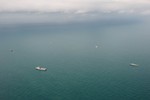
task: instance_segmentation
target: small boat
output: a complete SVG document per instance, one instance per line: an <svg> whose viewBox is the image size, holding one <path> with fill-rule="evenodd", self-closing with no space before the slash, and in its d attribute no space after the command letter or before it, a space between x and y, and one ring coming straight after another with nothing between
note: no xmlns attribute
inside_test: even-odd
<svg viewBox="0 0 150 100"><path fill-rule="evenodd" d="M12 49L10 49L10 52L14 52L14 50Z"/></svg>
<svg viewBox="0 0 150 100"><path fill-rule="evenodd" d="M130 66L137 67L140 65L134 63L130 63Z"/></svg>
<svg viewBox="0 0 150 100"><path fill-rule="evenodd" d="M42 71L46 71L48 69L40 66L39 66L34 68L37 70Z"/></svg>
<svg viewBox="0 0 150 100"><path fill-rule="evenodd" d="M98 45L96 45L95 48L98 48Z"/></svg>

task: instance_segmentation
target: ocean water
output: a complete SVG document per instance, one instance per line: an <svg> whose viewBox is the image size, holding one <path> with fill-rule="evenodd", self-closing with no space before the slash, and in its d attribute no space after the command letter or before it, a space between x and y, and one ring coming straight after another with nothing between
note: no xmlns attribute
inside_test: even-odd
<svg viewBox="0 0 150 100"><path fill-rule="evenodd" d="M0 29L0 100L149 100L150 98L150 55L150 45L149 47L150 39L150 34L149 23L136 23L132 24L130 23L123 25L118 24L106 25L97 24L91 25L66 25L51 25L47 24L41 25L15 25L1 26ZM46 72L38 71L34 69L37 66L43 66L49 69ZM139 64L139 67L133 67L129 66L129 63L135 63ZM12 48L13 52L9 52Z"/></svg>

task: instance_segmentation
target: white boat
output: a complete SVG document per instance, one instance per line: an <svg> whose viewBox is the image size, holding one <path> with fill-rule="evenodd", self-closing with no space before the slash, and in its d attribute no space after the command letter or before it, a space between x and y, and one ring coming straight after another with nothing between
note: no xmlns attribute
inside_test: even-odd
<svg viewBox="0 0 150 100"><path fill-rule="evenodd" d="M95 48L98 48L98 45L96 45Z"/></svg>
<svg viewBox="0 0 150 100"><path fill-rule="evenodd" d="M130 66L137 67L140 65L134 63L130 63Z"/></svg>
<svg viewBox="0 0 150 100"><path fill-rule="evenodd" d="M40 66L39 66L34 68L37 70L42 71L46 71L48 69Z"/></svg>

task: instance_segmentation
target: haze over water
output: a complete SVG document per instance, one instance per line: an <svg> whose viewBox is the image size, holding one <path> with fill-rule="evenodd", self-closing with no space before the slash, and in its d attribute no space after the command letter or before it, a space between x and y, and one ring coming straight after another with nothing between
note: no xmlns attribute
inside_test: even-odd
<svg viewBox="0 0 150 100"><path fill-rule="evenodd" d="M110 0L104 1L90 0L84 1L76 0L76 2L73 0L64 0L65 2L50 0L52 1L40 0L36 1L32 0L23 0L3 1L0 1L0 100L150 100L150 78L149 80L150 72L149 61L150 57L150 45L149 47L150 39L150 33L149 8L150 2L147 0L140 1L136 0L131 1L127 0L117 1L119 0ZM34 68L38 66L42 66L48 69L47 71L39 71ZM133 63L140 65L137 67L133 67L128 64Z"/></svg>
<svg viewBox="0 0 150 100"><path fill-rule="evenodd" d="M58 25L59 26L45 25L19 26L1 27L0 31L1 35L0 44L0 81L0 99L3 100L72 100L113 100L117 99L122 100L148 100L150 97L149 93L150 89L149 70L149 61L150 55L149 53L150 49L149 45L150 41L149 34L150 31L148 27L146 27L148 23L130 23L126 25L108 25L102 26L101 24L93 23L93 25L86 26L86 24L78 28L78 24L74 25L68 25L66 24L62 26ZM41 72L34 69L37 66L43 66L49 69L45 72ZM129 66L131 62L139 64L140 66L136 68ZM10 52L10 48L14 50L13 52Z"/></svg>

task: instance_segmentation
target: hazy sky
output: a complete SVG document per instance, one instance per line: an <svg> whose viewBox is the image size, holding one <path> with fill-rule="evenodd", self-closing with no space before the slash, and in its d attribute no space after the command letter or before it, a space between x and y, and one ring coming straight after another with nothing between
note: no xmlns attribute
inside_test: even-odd
<svg viewBox="0 0 150 100"><path fill-rule="evenodd" d="M90 20L92 19L103 18L110 15L110 16L115 15L124 15L131 16L136 14L137 15L150 15L150 0L0 0L0 22L17 22L25 20L36 22L38 20L39 22L42 18L43 20L41 21L47 21L49 20L50 22L55 20L55 22L59 22L61 21L63 22L75 20Z"/></svg>
<svg viewBox="0 0 150 100"><path fill-rule="evenodd" d="M9 12L24 11L31 12L29 11L42 12L62 12L67 13L71 12L78 13L83 13L95 11L104 12L108 13L112 11L115 11L119 13L132 13L136 12L145 13L149 13L150 11L150 0L0 0L0 12Z"/></svg>

